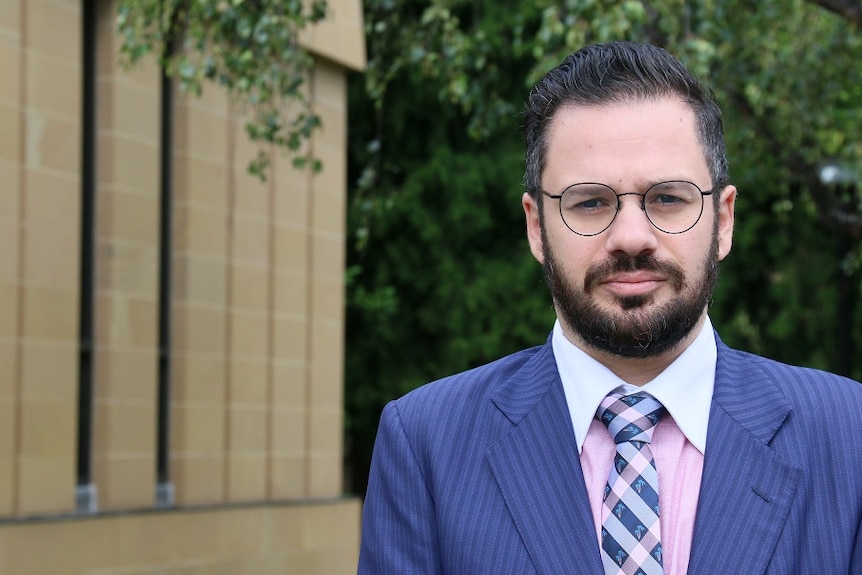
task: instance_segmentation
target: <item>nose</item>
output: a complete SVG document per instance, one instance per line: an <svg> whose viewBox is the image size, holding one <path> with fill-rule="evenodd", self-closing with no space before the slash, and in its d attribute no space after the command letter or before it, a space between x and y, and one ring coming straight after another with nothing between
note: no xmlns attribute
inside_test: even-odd
<svg viewBox="0 0 862 575"><path fill-rule="evenodd" d="M626 197L620 197L620 207L612 224L606 232L606 248L609 253L616 253L621 252L631 256L635 256L655 251L658 243L657 235L659 231L652 225L643 209L643 196L637 195L631 195Z"/></svg>

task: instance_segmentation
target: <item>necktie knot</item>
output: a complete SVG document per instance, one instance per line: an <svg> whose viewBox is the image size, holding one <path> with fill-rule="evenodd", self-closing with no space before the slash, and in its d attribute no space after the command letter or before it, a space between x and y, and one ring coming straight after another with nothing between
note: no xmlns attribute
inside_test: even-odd
<svg viewBox="0 0 862 575"><path fill-rule="evenodd" d="M654 398L644 392L639 392L631 395L624 395L617 393L611 393L603 399L597 411L597 417L608 429L617 444L633 441L650 443L656 425L661 417L667 412L664 406Z"/></svg>

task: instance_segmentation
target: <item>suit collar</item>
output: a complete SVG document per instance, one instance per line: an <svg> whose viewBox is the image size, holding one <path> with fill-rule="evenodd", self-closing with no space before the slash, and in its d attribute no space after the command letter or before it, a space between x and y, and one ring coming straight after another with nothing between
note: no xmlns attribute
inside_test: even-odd
<svg viewBox="0 0 862 575"><path fill-rule="evenodd" d="M498 385L491 394L491 400L513 425L518 425L536 406L549 392L552 386L560 383L550 337L545 345L537 348L537 353L517 371Z"/></svg>
<svg viewBox="0 0 862 575"><path fill-rule="evenodd" d="M488 449L487 458L510 513L538 573L555 573L572 572L576 566L580 573L603 575L598 543L571 423L551 346L549 341L517 372L498 386L491 399L512 424L510 431Z"/></svg>
<svg viewBox="0 0 862 575"><path fill-rule="evenodd" d="M728 348L716 335L719 354L716 367L716 383L713 396L713 404L724 411L749 433L763 443L769 443L792 410L792 405L777 384L767 372L751 362L751 356Z"/></svg>
<svg viewBox="0 0 862 575"><path fill-rule="evenodd" d="M748 356L729 349L719 339L715 386L710 415L706 452L689 567L689 571L695 573L765 573L781 532L784 528L802 471L771 447L770 443L791 412L791 405L774 380Z"/></svg>
<svg viewBox="0 0 862 575"><path fill-rule="evenodd" d="M769 442L791 411L791 404L767 373L755 367L741 354L727 347L716 334L718 357L716 364L716 382L713 394L713 410L717 407L721 408L749 433L764 443ZM552 386L562 387L549 336L545 345L537 349L536 355L507 380L501 382L490 397L493 402L515 426L549 393Z"/></svg>

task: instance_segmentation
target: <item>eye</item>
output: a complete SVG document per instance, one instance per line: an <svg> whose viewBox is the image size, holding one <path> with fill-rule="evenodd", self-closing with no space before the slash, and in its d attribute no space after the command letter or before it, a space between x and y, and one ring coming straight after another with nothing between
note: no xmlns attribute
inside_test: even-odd
<svg viewBox="0 0 862 575"><path fill-rule="evenodd" d="M651 199L651 203L667 206L671 206L677 204L681 202L685 202L685 200L677 196L670 194L664 193L659 194L655 194Z"/></svg>
<svg viewBox="0 0 862 575"><path fill-rule="evenodd" d="M563 196L561 206L565 210L571 212L577 212L581 214L591 214L615 209L616 205L616 194L609 188L605 186L597 184L578 184L567 189Z"/></svg>
<svg viewBox="0 0 862 575"><path fill-rule="evenodd" d="M646 195L645 204L654 209L661 209L665 210L674 209L679 209L693 204L700 194L693 184L686 182L665 182L656 185L649 189Z"/></svg>
<svg viewBox="0 0 862 575"><path fill-rule="evenodd" d="M583 210L593 210L602 208L608 206L607 200L602 198L591 198L583 200L572 206L568 209Z"/></svg>

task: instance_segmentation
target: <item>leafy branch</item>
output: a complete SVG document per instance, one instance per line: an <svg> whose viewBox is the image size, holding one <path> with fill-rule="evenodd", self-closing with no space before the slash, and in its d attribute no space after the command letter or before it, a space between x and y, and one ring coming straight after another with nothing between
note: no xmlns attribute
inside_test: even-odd
<svg viewBox="0 0 862 575"><path fill-rule="evenodd" d="M272 145L288 150L296 167L310 166L315 172L321 169L321 162L314 158L310 146L302 146L320 125L320 119L314 112L305 82L314 65L313 58L299 43L299 35L304 28L325 18L327 10L326 0L144 0L121 0L118 9L117 27L122 39L121 62L130 67L148 55L155 54L169 76L177 81L181 91L200 96L205 81L213 82L225 88L233 102L249 115L244 129L251 140L261 145L258 156L249 163L249 172L264 180L270 160L267 148Z"/></svg>

